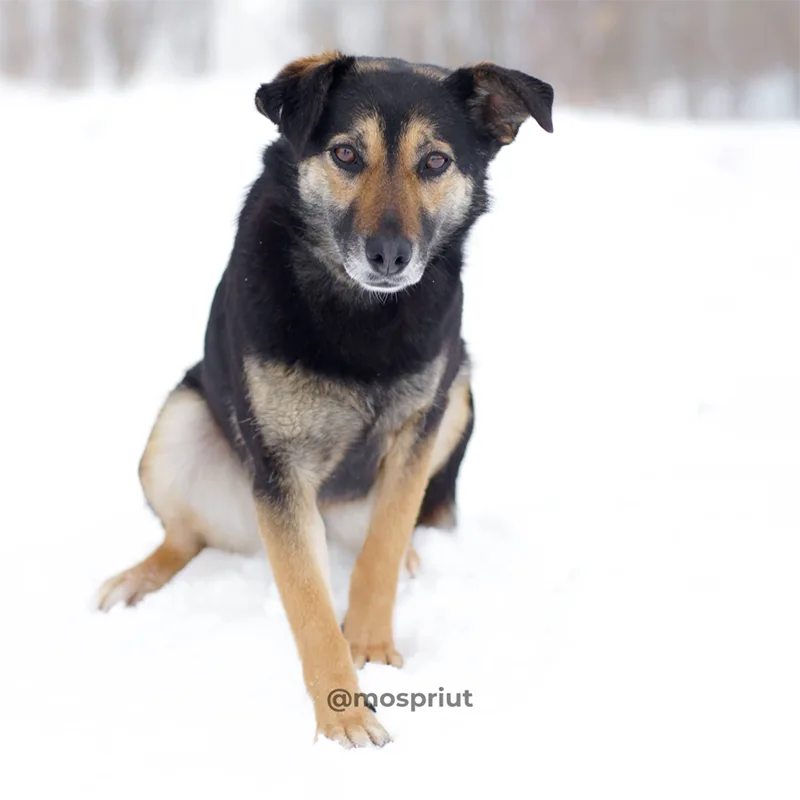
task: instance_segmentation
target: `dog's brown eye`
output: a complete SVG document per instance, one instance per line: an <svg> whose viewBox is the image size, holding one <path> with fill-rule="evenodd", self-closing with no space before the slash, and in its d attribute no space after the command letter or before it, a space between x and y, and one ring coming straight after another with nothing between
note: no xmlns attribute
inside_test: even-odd
<svg viewBox="0 0 800 800"><path fill-rule="evenodd" d="M446 162L446 158L440 154L431 154L426 161L426 168L431 169L437 170L444 166Z"/></svg>
<svg viewBox="0 0 800 800"><path fill-rule="evenodd" d="M422 163L422 173L431 176L442 173L446 169L450 162L450 160L444 153L430 153Z"/></svg>
<svg viewBox="0 0 800 800"><path fill-rule="evenodd" d="M343 164L350 165L354 164L356 161L356 154L353 149L345 146L335 147L333 152L336 159Z"/></svg>

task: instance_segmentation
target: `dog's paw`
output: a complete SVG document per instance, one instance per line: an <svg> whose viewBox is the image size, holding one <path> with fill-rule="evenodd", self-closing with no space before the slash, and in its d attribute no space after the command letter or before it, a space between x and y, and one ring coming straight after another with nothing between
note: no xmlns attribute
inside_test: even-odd
<svg viewBox="0 0 800 800"><path fill-rule="evenodd" d="M360 608L349 608L342 626L343 634L350 648L353 663L356 669L361 669L366 662L393 666L398 668L403 666L403 658L394 645L391 620L381 622L370 618L369 614L360 613Z"/></svg>
<svg viewBox="0 0 800 800"><path fill-rule="evenodd" d="M421 560L417 552L413 546L409 546L405 558L405 568L409 577L413 578L418 575L421 567Z"/></svg>
<svg viewBox="0 0 800 800"><path fill-rule="evenodd" d="M166 541L153 551L146 559L134 566L112 577L102 585L95 596L96 607L103 611L107 611L119 603L131 606L136 605L144 596L161 588L177 574L201 550L201 545L193 540L179 543Z"/></svg>
<svg viewBox="0 0 800 800"><path fill-rule="evenodd" d="M98 610L107 611L119 604L130 606L136 605L144 596L158 587L141 571L134 568L118 574L106 581L96 593L94 604Z"/></svg>
<svg viewBox="0 0 800 800"><path fill-rule="evenodd" d="M399 668L403 666L403 657L397 650L392 643L371 644L365 645L351 643L351 653L354 665L357 669L361 669L367 662L385 665L390 665Z"/></svg>
<svg viewBox="0 0 800 800"><path fill-rule="evenodd" d="M360 747L381 747L392 741L391 737L368 708L351 708L339 714L331 711L318 720L317 731L317 736L320 734L348 749Z"/></svg>

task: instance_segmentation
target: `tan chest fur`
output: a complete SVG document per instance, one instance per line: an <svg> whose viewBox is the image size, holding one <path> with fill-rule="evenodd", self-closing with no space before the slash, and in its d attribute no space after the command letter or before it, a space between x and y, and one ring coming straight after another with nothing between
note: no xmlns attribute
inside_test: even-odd
<svg viewBox="0 0 800 800"><path fill-rule="evenodd" d="M354 444L365 436L382 443L384 452L394 435L407 421L429 409L434 401L444 369L445 361L443 354L421 371L383 387L334 381L300 368L265 362L251 356L245 359L244 368L250 403L265 445L270 450L279 452L294 468L302 471L318 484L327 478Z"/></svg>

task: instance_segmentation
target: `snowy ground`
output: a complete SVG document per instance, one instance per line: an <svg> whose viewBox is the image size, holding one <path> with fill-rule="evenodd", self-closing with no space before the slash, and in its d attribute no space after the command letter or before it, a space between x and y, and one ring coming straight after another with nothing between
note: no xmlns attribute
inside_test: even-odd
<svg viewBox="0 0 800 800"><path fill-rule="evenodd" d="M545 798L796 798L800 789L800 356L800 127L668 127L589 117L558 108L552 137L529 122L493 168L494 212L475 229L467 278L467 333L476 362L477 428L461 480L462 524L456 535L429 530L417 536L423 574L401 585L396 624L405 670L367 665L361 676L364 691L472 691L473 709L382 709L378 715L396 740L381 751L343 751L324 739L313 745L313 718L287 624L266 561L205 552L170 585L135 609L93 614L88 603L101 580L145 555L160 539L160 527L144 506L135 472L141 449L164 394L201 352L205 314L231 244L236 214L272 126L252 109L253 80L66 100L1 91L0 178L3 518L0 558L3 657L0 697L0 794L5 797L162 798L340 796L458 796L465 788L503 797L507 791ZM334 580L343 606L352 554L335 550Z"/></svg>

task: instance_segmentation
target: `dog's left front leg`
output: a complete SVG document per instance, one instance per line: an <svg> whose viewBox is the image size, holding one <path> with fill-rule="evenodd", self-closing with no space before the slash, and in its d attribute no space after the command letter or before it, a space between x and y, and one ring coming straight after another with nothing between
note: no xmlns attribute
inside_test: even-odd
<svg viewBox="0 0 800 800"><path fill-rule="evenodd" d="M314 704L318 732L346 747L376 745L381 746L391 740L368 706L360 702L357 677L347 643L338 624L327 581L315 530L323 525L312 490L296 481L285 479L279 495L260 488L258 478L255 497L259 530L265 545L277 587L298 649L307 690ZM334 704L343 697L350 699L342 707Z"/></svg>
<svg viewBox="0 0 800 800"><path fill-rule="evenodd" d="M359 669L367 661L401 667L404 660L393 644L393 617L396 594L402 560L408 549L427 485L435 435L435 431L423 431L421 421L413 420L400 431L385 458L378 476L376 501L367 536L353 570L350 587L349 606L343 626L344 635L350 645L354 665Z"/></svg>

